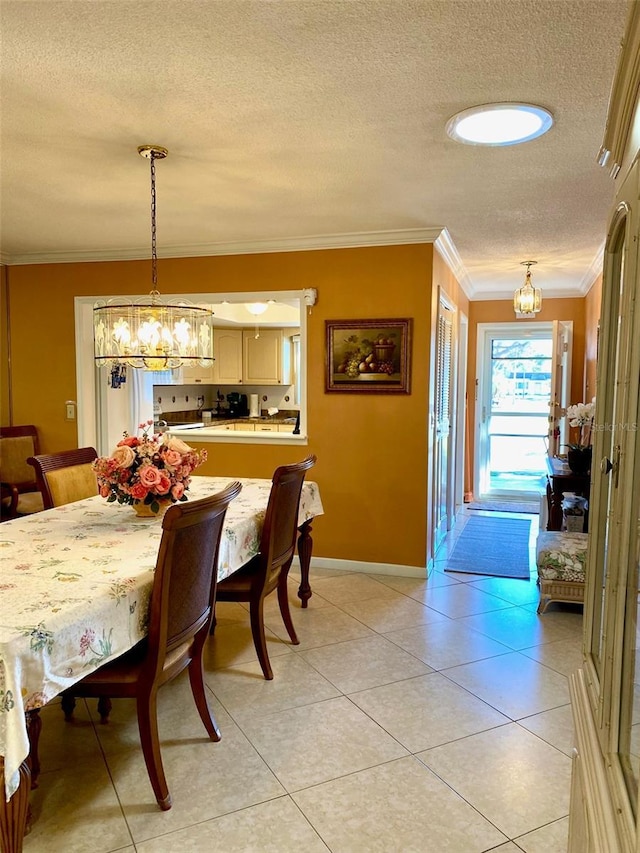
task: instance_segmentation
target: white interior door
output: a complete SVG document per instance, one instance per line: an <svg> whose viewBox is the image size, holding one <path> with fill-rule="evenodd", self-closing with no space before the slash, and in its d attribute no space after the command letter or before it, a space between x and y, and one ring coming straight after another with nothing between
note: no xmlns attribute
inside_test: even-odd
<svg viewBox="0 0 640 853"><path fill-rule="evenodd" d="M452 522L454 497L452 482L453 461L452 452L452 415L453 337L453 310L441 296L438 312L436 344L436 386L433 505L434 509L434 550L437 550Z"/></svg>

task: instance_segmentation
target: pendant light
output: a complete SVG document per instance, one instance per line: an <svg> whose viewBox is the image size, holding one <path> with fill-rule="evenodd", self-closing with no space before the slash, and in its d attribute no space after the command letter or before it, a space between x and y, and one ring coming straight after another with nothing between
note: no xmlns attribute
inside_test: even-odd
<svg viewBox="0 0 640 853"><path fill-rule="evenodd" d="M523 286L514 292L514 310L517 316L528 316L536 314L541 310L542 300L541 289L532 287L530 267L538 263L535 261L527 261L520 264L527 267L525 282Z"/></svg>
<svg viewBox="0 0 640 853"><path fill-rule="evenodd" d="M254 302L252 303L245 303L246 310L256 318L255 323L255 328L254 339L259 339L260 335L259 327L257 318L265 312L268 308L268 304L261 302ZM275 300L269 300L270 304Z"/></svg>
<svg viewBox="0 0 640 853"><path fill-rule="evenodd" d="M150 161L151 183L151 233L152 289L148 297L137 301L116 297L106 302L97 302L94 307L94 358L98 366L120 364L153 371L170 369L189 364L207 367L213 364L213 349L212 310L207 307L194 305L186 301L165 302L161 300L157 285L156 219L155 161L163 159L168 155L167 149L154 145L143 145L138 148L139 154Z"/></svg>

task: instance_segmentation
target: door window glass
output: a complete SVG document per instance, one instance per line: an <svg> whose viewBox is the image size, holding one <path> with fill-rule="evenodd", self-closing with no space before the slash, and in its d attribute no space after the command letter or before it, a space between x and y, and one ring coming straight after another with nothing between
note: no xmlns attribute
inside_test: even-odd
<svg viewBox="0 0 640 853"><path fill-rule="evenodd" d="M619 755L632 806L635 810L638 797L638 783L640 776L640 643L638 638L640 598L638 593L640 581L638 558L638 535L634 551L634 564L628 574L627 595L627 611L624 623L625 627L623 658Z"/></svg>
<svg viewBox="0 0 640 853"><path fill-rule="evenodd" d="M491 342L490 386L491 396L488 429L489 455L489 492L500 493L531 491L539 493L544 483L547 450L545 442L548 430L548 419L551 384L552 340L550 336L528 339L493 338Z"/></svg>
<svg viewBox="0 0 640 853"><path fill-rule="evenodd" d="M617 420L616 412L620 405L618 386L614 378L618 373L622 356L621 345L624 320L622 308L623 299L624 269L623 257L625 240L626 217L622 216L614 229L607 247L608 263L605 286L610 297L603 306L602 324L604 328L602 357L598 364L596 421L600 424L616 425ZM593 580L594 595L590 639L590 653L599 678L602 679L603 667L602 653L605 634L605 613L607 598L606 580L609 572L609 563L615 543L609 542L610 532L608 521L614 511L616 473L610 469L604 476L592 477L590 503L596 523L590 525L590 554L589 570ZM596 429L594 440L594 458L608 461L609 467L616 462L618 454L618 437L616 431L612 429Z"/></svg>

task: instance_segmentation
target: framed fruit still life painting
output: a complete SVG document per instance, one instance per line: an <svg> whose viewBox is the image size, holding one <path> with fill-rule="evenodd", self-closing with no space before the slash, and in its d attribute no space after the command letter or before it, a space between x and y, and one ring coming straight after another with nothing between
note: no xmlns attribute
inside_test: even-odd
<svg viewBox="0 0 640 853"><path fill-rule="evenodd" d="M410 393L410 365L411 319L376 319L372 320L354 320L326 321L326 392Z"/></svg>

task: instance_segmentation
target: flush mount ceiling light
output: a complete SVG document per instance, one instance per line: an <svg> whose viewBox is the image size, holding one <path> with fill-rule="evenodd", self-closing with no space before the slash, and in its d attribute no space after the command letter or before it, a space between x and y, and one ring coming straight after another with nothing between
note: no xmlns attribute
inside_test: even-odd
<svg viewBox="0 0 640 853"><path fill-rule="evenodd" d="M155 161L167 157L168 151L160 146L144 145L138 148L139 154L150 161L151 183L151 220L152 290L147 298L137 301L116 297L106 302L97 302L94 307L94 358L98 366L123 364L148 370L161 370L178 367L184 364L198 364L205 367L213 363L212 311L208 307L194 305L186 301L168 303L161 300L157 284Z"/></svg>
<svg viewBox="0 0 640 853"><path fill-rule="evenodd" d="M255 316L258 316L264 313L268 307L268 303L256 302L254 303L245 303L245 307L249 313Z"/></svg>
<svg viewBox="0 0 640 853"><path fill-rule="evenodd" d="M451 138L459 142L472 145L499 146L514 145L532 140L546 133L553 124L553 117L550 112L539 106L522 103L498 103L481 105L466 109L455 115L447 122L446 131Z"/></svg>
<svg viewBox="0 0 640 853"><path fill-rule="evenodd" d="M520 262L527 267L525 280L525 284L514 292L514 310L517 316L529 316L537 313L541 310L542 300L541 289L532 287L530 266L536 265L536 261Z"/></svg>

